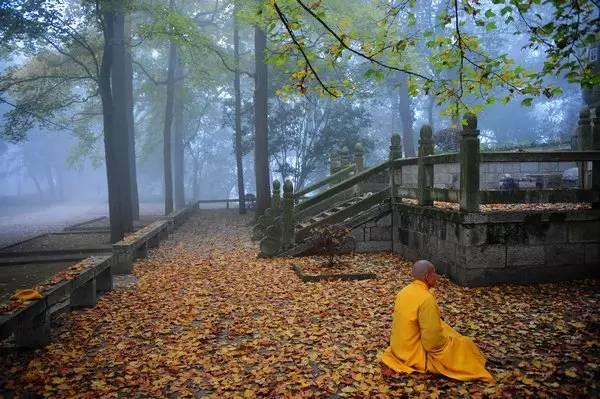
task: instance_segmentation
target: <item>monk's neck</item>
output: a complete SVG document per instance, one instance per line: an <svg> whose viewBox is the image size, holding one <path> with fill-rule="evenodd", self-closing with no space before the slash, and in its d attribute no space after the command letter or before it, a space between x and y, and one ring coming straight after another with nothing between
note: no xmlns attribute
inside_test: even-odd
<svg viewBox="0 0 600 399"><path fill-rule="evenodd" d="M430 286L424 281L420 280L414 280L414 284L421 286L428 290L429 290Z"/></svg>

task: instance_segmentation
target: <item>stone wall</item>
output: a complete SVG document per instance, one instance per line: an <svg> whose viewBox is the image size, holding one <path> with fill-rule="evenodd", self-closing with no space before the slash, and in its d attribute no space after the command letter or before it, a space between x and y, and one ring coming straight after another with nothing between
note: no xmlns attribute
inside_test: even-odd
<svg viewBox="0 0 600 399"><path fill-rule="evenodd" d="M579 278L600 277L600 211L546 212L509 212L469 214L427 207L427 208L395 203L393 211L393 250L410 260L431 259L441 272L459 284L467 286L479 286L507 282L519 283L553 281Z"/></svg>
<svg viewBox="0 0 600 399"><path fill-rule="evenodd" d="M392 215L390 211L376 219L368 222L352 230L352 234L355 239L356 245L356 250L360 252L381 251L388 251L392 250Z"/></svg>

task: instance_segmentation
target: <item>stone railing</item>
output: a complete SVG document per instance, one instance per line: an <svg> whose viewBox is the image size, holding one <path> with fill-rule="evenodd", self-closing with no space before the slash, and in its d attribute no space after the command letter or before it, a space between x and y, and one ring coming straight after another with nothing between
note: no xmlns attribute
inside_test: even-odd
<svg viewBox="0 0 600 399"><path fill-rule="evenodd" d="M259 219L259 223L255 228L255 238L260 240L261 256L272 256L284 252L294 245L296 236L296 221L301 220L323 209L323 204L327 204L339 194L353 189L355 193L362 191L358 188L365 184L375 176L382 176L386 179L385 188L389 189L392 203L404 199L415 199L418 206L433 206L434 201L454 202L459 204L460 212L479 212L480 204L501 203L533 203L591 202L593 208L600 208L600 117L589 119L589 111L583 111L579 126L580 136L585 144L581 151L531 152L481 152L477 119L473 114L465 114L466 124L461 132L459 152L435 154L431 128L425 124L420 131L418 157L403 158L400 135L392 135L389 160L364 170L362 161L357 155L353 174L340 181L338 173L351 171L350 167L334 170L332 175L294 194L292 181L287 180L283 185L283 202L279 196L280 182L274 181L272 207ZM545 189L506 191L480 189L480 166L485 163L502 163L507 162L578 162L588 178L581 189ZM435 188L434 165L456 164L460 172L459 189ZM308 198L303 196L327 184L332 184L329 188ZM411 180L412 173L404 173L407 168L413 172L416 167L416 182L402 180ZM357 146L358 152L362 158L362 146Z"/></svg>
<svg viewBox="0 0 600 399"><path fill-rule="evenodd" d="M396 159L391 162L392 190L392 198L409 198L417 200L419 206L432 206L434 201L457 202L461 211L478 212L480 204L545 202L550 203L573 202L591 202L594 209L600 207L600 127L600 118L596 118L593 140L589 140L592 144L583 151L527 152L480 152L479 131L477 127L477 118L473 115L465 115L467 123L462 131L460 141L460 152L434 155L431 129L427 124L420 129L419 156L415 158L406 158ZM574 162L583 163L590 171L589 182L580 189L491 190L480 190L480 165L486 163L504 163L506 162ZM434 165L458 164L460 172L459 189L434 188ZM403 173L403 169L417 166L417 183L415 188L403 184L403 179L407 174ZM583 123L585 133L591 127L584 118ZM589 111L581 115L589 115Z"/></svg>
<svg viewBox="0 0 600 399"><path fill-rule="evenodd" d="M41 348L50 343L51 315L68 298L68 306L72 308L79 307L91 307L95 306L98 294L112 290L113 286L111 270L112 262L112 256L94 256L80 262L73 266L77 273L69 278L60 281L49 287L41 293L42 298L34 301L24 303L10 312L0 314L0 341L14 334L16 346L20 348Z"/></svg>

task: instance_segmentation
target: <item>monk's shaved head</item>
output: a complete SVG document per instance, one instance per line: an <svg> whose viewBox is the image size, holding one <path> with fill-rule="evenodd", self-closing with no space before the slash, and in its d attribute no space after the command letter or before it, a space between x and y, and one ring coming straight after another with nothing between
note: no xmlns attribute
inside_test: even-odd
<svg viewBox="0 0 600 399"><path fill-rule="evenodd" d="M425 260L419 260L413 264L412 270L412 274L415 279L423 279L430 272L435 270L435 268L433 264L429 261Z"/></svg>

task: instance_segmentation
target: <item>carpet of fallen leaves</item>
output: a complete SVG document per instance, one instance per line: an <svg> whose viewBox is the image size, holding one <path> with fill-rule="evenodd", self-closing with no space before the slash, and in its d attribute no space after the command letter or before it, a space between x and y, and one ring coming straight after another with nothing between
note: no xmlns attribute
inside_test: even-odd
<svg viewBox="0 0 600 399"><path fill-rule="evenodd" d="M506 204L481 204L479 208L480 212L498 212L533 211L569 211L591 209L591 203L511 203ZM459 210L460 207L458 203L454 202L434 201L433 206L440 209L453 210ZM402 203L413 205L417 205L417 199L402 198Z"/></svg>
<svg viewBox="0 0 600 399"><path fill-rule="evenodd" d="M599 395L599 319L600 281L588 281L526 286L507 286L473 289L462 288L444 279L436 292L444 319L461 333L472 336L488 357L488 367L497 380L495 384L458 382L436 375L386 375L377 360L377 353L387 347L395 293L410 281L408 262L390 253L345 255L342 261L362 263L377 273L378 279L348 282L302 283L288 266L303 259L257 259L255 245L249 241L248 220L232 213L204 211L194 216L147 258L136 262L134 271L139 283L128 289L116 289L102 297L95 308L65 313L55 323L53 343L44 349L31 352L16 352L4 345L0 353L0 390L16 391L20 396L35 394L56 398L145 397L246 397L322 397L327 398L350 397L368 398L407 397L591 397Z"/></svg>

